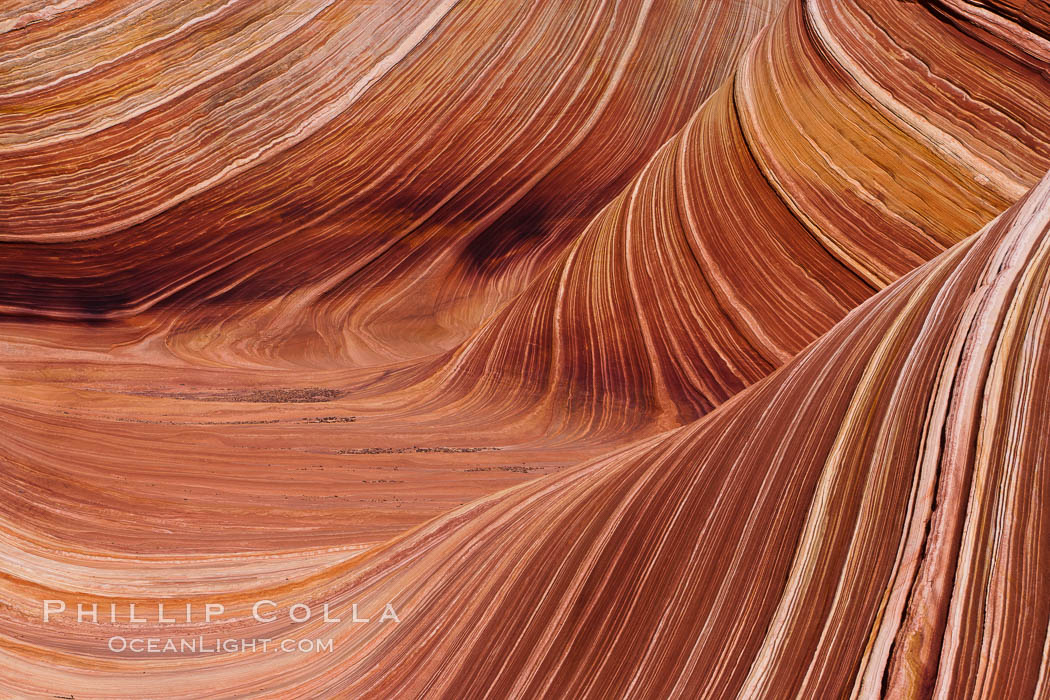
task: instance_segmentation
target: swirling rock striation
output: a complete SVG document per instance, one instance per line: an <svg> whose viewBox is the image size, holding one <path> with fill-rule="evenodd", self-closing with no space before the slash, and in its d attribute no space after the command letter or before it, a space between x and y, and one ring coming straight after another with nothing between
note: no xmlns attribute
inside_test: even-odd
<svg viewBox="0 0 1050 700"><path fill-rule="evenodd" d="M1047 3L864 0L551 2L114 2L94 0L0 8L0 599L0 689L13 696L163 697L727 697L828 696L1027 697L1047 692L1046 490L1050 283L1050 45ZM303 638L333 636L335 652L310 656L247 653L116 656L104 644L110 635ZM378 608L396 602L400 624L254 621L253 601ZM155 622L42 623L43 600L135 603ZM219 601L228 611L220 625L155 623L158 600L170 609Z"/></svg>

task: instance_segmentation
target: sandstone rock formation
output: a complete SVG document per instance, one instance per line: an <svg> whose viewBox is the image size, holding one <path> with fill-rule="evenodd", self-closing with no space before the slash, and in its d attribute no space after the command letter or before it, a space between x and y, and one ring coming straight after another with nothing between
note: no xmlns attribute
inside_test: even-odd
<svg viewBox="0 0 1050 700"><path fill-rule="evenodd" d="M1048 694L1050 608L1050 414L1050 6L1045 2L842 0L317 1L30 0L0 8L0 618L0 692L13 697L137 698L264 697L1028 697ZM330 653L115 653L106 640L121 637L334 640ZM161 610L200 610L221 604L221 620L160 620ZM322 605L372 616L369 624L321 619ZM66 613L43 620L44 600L61 601ZM263 621L252 614L259 600L281 612ZM286 615L298 603L315 613L301 623ZM99 611L97 621L76 620L77 604ZM390 603L400 621L376 621Z"/></svg>

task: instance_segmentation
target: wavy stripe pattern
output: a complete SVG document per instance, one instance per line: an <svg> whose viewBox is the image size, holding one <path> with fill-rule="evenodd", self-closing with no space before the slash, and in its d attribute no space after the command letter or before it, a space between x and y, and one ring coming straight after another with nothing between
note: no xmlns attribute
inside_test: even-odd
<svg viewBox="0 0 1050 700"><path fill-rule="evenodd" d="M838 0L558 0L554 2L291 0L39 0L0 7L0 602L0 693L14 697L138 698L261 697L1036 697L1048 693L1048 412L1050 408L1050 6L1045 2ZM119 655L106 646L111 636L334 639L333 652L313 655L242 652ZM376 612L396 604L400 622L256 620L257 600ZM96 623L41 619L42 600L123 609ZM158 621L159 611L224 605L222 622Z"/></svg>

